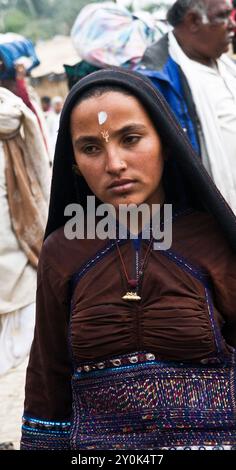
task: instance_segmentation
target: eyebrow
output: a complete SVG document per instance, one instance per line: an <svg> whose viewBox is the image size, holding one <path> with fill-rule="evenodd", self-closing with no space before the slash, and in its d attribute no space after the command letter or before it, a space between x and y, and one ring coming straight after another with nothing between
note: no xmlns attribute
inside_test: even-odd
<svg viewBox="0 0 236 470"><path fill-rule="evenodd" d="M112 133L112 136L118 136L125 133L136 132L141 132L146 130L147 128L145 125L132 123L117 130ZM88 143L97 143L101 141L102 140L103 142L103 138L98 136L90 135L79 136L75 141L74 144L76 146L82 145Z"/></svg>
<svg viewBox="0 0 236 470"><path fill-rule="evenodd" d="M215 12L213 12L212 16L216 17L221 15L228 14L230 15L232 13L233 9L234 8L228 5L223 6L219 7L219 10Z"/></svg>

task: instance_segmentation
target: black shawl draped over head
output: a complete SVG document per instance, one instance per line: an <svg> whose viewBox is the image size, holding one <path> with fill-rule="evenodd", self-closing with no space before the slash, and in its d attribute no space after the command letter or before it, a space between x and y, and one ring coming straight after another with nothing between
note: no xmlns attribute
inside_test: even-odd
<svg viewBox="0 0 236 470"><path fill-rule="evenodd" d="M83 178L79 178L75 185L75 174L71 166L75 163L70 132L70 118L72 110L78 100L87 90L99 86L117 86L127 90L139 100L149 115L164 145L168 147L168 158L165 164L164 177L164 185L168 202L174 202L178 199L191 207L207 211L214 216L232 247L236 252L236 218L204 168L198 156L193 149L162 95L158 92L149 79L137 73L118 68L101 70L91 74L79 81L71 90L65 102L61 117L55 153L48 221L45 234L45 239L51 233L64 224L67 220L64 214L65 207L72 203L80 203L89 194L89 190ZM79 191L76 189L79 182Z"/></svg>

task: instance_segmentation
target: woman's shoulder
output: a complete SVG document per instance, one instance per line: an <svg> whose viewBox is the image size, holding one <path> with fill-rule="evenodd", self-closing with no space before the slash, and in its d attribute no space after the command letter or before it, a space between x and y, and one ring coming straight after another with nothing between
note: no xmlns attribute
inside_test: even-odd
<svg viewBox="0 0 236 470"><path fill-rule="evenodd" d="M107 241L95 239L79 239L75 237L71 239L67 237L63 225L50 234L45 240L42 247L40 258L43 263L52 266L50 267L68 277L75 272L101 249Z"/></svg>
<svg viewBox="0 0 236 470"><path fill-rule="evenodd" d="M213 258L217 258L235 257L235 256L227 239L222 228L214 217L214 216L206 212L194 210L190 210L177 216L173 224L173 249L184 254L184 256L204 263Z"/></svg>
<svg viewBox="0 0 236 470"><path fill-rule="evenodd" d="M206 239L208 240L213 237L217 240L222 239L226 239L222 228L217 221L214 216L207 212L190 209L187 209L174 215L173 220L173 233L177 235L182 233L182 236L190 237L194 240Z"/></svg>

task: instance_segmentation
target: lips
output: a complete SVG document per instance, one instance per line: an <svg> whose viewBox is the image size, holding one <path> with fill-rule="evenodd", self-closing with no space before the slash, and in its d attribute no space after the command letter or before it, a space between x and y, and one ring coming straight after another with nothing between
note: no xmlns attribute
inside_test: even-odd
<svg viewBox="0 0 236 470"><path fill-rule="evenodd" d="M227 37L227 42L231 42L234 37L235 34L234 33L230 33Z"/></svg>
<svg viewBox="0 0 236 470"><path fill-rule="evenodd" d="M119 180L114 180L108 187L108 189L110 189L122 187L127 186L131 184L135 183L135 180L127 179L117 179Z"/></svg>

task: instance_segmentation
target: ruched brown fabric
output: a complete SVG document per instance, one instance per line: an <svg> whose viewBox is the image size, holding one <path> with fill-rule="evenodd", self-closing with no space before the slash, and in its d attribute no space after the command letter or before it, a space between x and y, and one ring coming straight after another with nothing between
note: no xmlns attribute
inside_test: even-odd
<svg viewBox="0 0 236 470"><path fill-rule="evenodd" d="M215 354L216 346L203 283L158 251L152 251L145 270L140 293L143 300L134 303L121 300L127 289L126 281L117 251L113 250L102 259L93 264L76 284L71 315L71 331L72 349L76 362L92 360L137 350L148 350L167 360L200 360ZM214 305L214 316L221 329L226 319L235 323L234 304L232 304L236 282L235 277L235 259L224 242L219 230L211 218L205 214L194 214L182 216L174 223L173 243L172 251L196 266L196 257L199 269L208 273L211 282ZM55 270L59 269L66 282L71 277L72 273L79 272L82 266L106 245L108 241L67 241L61 228L50 236L46 243L50 248L50 253L53 253L53 244L58 248L53 261ZM128 271L132 269L134 256L132 242L128 240L120 247ZM142 241L142 254L144 257L148 245ZM67 259L60 258L60 254L67 253ZM229 270L231 264L232 278ZM86 260L83 253L87 253Z"/></svg>

